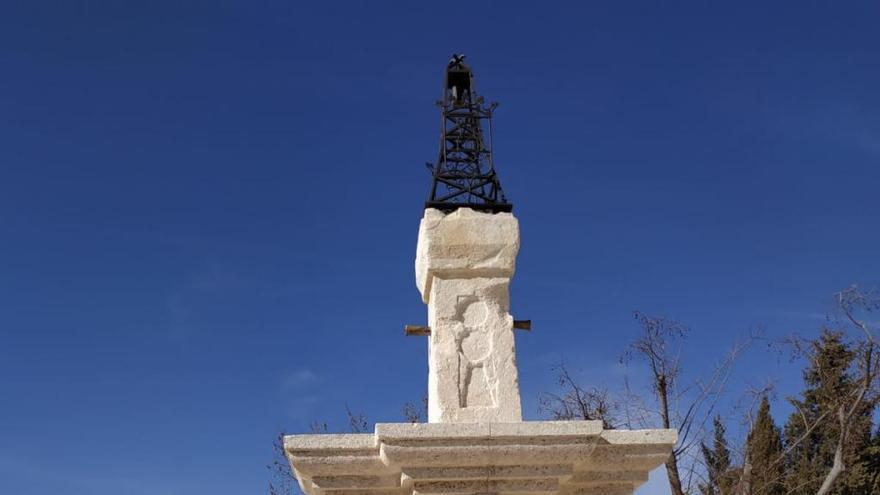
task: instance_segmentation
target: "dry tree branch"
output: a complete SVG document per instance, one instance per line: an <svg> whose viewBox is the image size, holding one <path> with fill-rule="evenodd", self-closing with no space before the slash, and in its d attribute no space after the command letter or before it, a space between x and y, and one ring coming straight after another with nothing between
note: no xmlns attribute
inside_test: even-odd
<svg viewBox="0 0 880 495"><path fill-rule="evenodd" d="M579 385L563 361L556 368L558 385L563 389L562 395L551 393L539 393L539 413L549 413L554 420L602 420L604 428L614 429L622 423L619 419L621 407L618 399L614 398L607 389L597 387L586 389Z"/></svg>

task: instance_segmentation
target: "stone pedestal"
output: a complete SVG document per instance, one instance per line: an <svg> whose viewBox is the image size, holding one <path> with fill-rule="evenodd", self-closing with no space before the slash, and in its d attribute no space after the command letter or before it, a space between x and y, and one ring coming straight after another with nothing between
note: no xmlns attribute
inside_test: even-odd
<svg viewBox="0 0 880 495"><path fill-rule="evenodd" d="M581 495L628 495L648 479L648 472L665 461L676 439L675 430L603 431L601 421L574 421L570 422L535 422L456 424L377 424L375 434L307 435L285 437L285 449L304 492L310 495L474 495L478 494L543 495L564 494Z"/></svg>
<svg viewBox="0 0 880 495"><path fill-rule="evenodd" d="M522 420L513 330L513 318L509 313L509 283L515 268L515 260L519 247L518 221L509 213L480 213L464 207L446 215L435 209L427 209L420 225L416 261L416 281L424 302L428 305L429 346L428 417L429 423L492 422L516 422Z"/></svg>
<svg viewBox="0 0 880 495"><path fill-rule="evenodd" d="M284 438L285 451L302 490L308 495L475 495L479 494L526 495L629 495L647 479L648 472L664 463L676 441L676 430L603 430L601 421L523 422L508 291L519 246L518 221L509 213L480 213L463 207L449 214L427 208L420 225L416 262L416 281L424 302L428 305L429 341L429 422L416 424L377 424L374 434L293 435Z"/></svg>

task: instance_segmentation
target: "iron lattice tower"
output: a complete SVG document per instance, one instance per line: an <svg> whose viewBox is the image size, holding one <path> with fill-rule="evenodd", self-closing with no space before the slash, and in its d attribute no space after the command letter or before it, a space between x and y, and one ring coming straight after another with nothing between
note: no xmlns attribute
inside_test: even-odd
<svg viewBox="0 0 880 495"><path fill-rule="evenodd" d="M476 210L494 212L510 212L513 204L508 203L494 169L492 154L492 114L498 103L485 105L483 98L476 93L473 72L464 62L464 55L453 55L446 69L442 100L438 102L442 114L440 150L437 165L428 164L433 177L429 199L425 204L425 208L434 208L448 212L461 207L468 207ZM488 147L484 139L484 133L487 129L489 138Z"/></svg>

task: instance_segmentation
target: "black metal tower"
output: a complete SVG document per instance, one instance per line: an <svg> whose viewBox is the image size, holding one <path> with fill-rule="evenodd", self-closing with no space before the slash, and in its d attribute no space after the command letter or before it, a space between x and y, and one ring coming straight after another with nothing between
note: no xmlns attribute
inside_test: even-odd
<svg viewBox="0 0 880 495"><path fill-rule="evenodd" d="M510 212L513 204L508 203L494 169L491 149L492 143L492 113L497 104L484 105L484 99L475 92L473 71L464 63L464 55L453 55L446 69L442 101L438 101L442 114L440 150L437 165L427 164L433 175L431 191L424 208L436 208L447 212L463 207L492 212ZM488 129L489 147L484 141L484 126Z"/></svg>

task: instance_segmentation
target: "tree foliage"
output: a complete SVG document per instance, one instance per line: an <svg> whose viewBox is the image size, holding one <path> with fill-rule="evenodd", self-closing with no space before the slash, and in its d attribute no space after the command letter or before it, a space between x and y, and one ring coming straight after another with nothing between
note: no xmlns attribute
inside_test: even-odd
<svg viewBox="0 0 880 495"><path fill-rule="evenodd" d="M749 466L748 475L744 480L744 486L747 486L749 495L781 495L785 493L783 482L783 471L784 467L781 461L783 449L781 432L774 422L770 412L770 403L766 394L762 399L756 419L750 430L747 438L746 453L746 461Z"/></svg>
<svg viewBox="0 0 880 495"><path fill-rule="evenodd" d="M872 414L876 404L876 398L861 394L865 378L858 362L865 349L862 344L852 344L847 342L842 331L825 328L817 339L806 344L804 352L809 364L803 374L805 388L799 397L789 399L795 410L790 416L785 426L785 437L788 453L785 462L788 469L784 485L790 493L818 493L835 464L835 456L844 467L828 492L837 495L863 495L871 492L870 484L874 475L864 456L871 443ZM856 401L860 396L865 399Z"/></svg>
<svg viewBox="0 0 880 495"><path fill-rule="evenodd" d="M736 474L733 469L731 455L726 438L726 430L720 415L716 415L713 421L713 439L711 447L704 442L701 443L701 451L706 470L706 482L698 484L701 495L733 495L735 486Z"/></svg>

